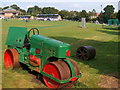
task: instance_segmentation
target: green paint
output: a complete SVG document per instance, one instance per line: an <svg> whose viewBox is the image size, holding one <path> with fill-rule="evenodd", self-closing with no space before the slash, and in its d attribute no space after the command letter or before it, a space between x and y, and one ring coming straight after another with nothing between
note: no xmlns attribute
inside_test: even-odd
<svg viewBox="0 0 120 90"><path fill-rule="evenodd" d="M80 74L79 76L75 76L75 71L73 66L71 62L67 60L64 61L68 64L68 65L70 68L72 74L71 78L70 78L66 80L61 80L57 79L54 77L43 72L42 72L44 65L45 65L50 62L48 58L55 57L59 59L65 59L70 57L66 56L66 52L71 49L71 45L66 43L64 43L60 41L53 39L40 35L32 35L29 40L29 31L27 31L27 28L19 27L10 27L9 30L7 39L6 44L7 46L8 44L8 48L13 48L17 49L17 50L20 55L19 63L20 62L26 64L31 70L35 70L36 66L33 66L30 64L29 55L34 55L41 60L40 66L37 66L39 69L38 73L39 72L48 77L49 78L50 78L56 81L57 82L62 83L66 83L70 81L73 77L77 77L78 78L82 75ZM40 53L36 53L36 49L40 50ZM28 47L30 43L30 48L28 48Z"/></svg>
<svg viewBox="0 0 120 90"><path fill-rule="evenodd" d="M111 25L119 25L120 23L118 19L108 19L108 24Z"/></svg>
<svg viewBox="0 0 120 90"><path fill-rule="evenodd" d="M77 82L73 87L74 88L102 88L99 86L99 82L101 82L101 80L100 76L104 74L105 75L109 75L107 74L113 73L117 76L118 72L118 58L119 56L117 52L118 52L118 37L117 32L118 34L119 30L117 30L117 26L105 26L107 27L103 29L100 23L97 25L93 23L86 23L87 28L84 29L79 27L80 23L80 22L65 21L55 22L42 21L32 20L31 21L27 23L17 19L9 19L7 22L3 20L1 20L2 24L2 49L3 53L2 51L3 55L6 48L6 47L5 43L8 31L8 28L11 26L27 27L29 28L30 26L34 27L38 27L39 25L44 26L44 25L49 26L58 24L61 25L66 25L61 27L49 28L43 29L40 33L45 36L53 38L59 40L63 42L70 43L68 44L72 43L72 56L74 56L77 48L80 46L89 45L91 45L95 47L97 51L97 55L95 59L88 62L82 61L78 59L75 57L72 58L75 59L80 67L81 72L83 73L84 77L82 80L80 78ZM37 87L34 82L29 82L31 78L31 76L29 76L27 71L23 70L10 71L6 70L3 68L2 72L4 76L2 84L3 88L32 88L36 87L41 88L45 88L46 86L43 84L37 84L36 83ZM21 83L23 84L21 87ZM26 73L26 74L23 73L27 72ZM114 76L113 74L111 75ZM19 84L18 82L19 80Z"/></svg>
<svg viewBox="0 0 120 90"><path fill-rule="evenodd" d="M70 79L75 78L73 77L80 78L82 76L81 72L78 76L70 77L69 79L61 80L56 78L51 75L44 72L41 72L41 74L57 82L62 84L70 82Z"/></svg>
<svg viewBox="0 0 120 90"><path fill-rule="evenodd" d="M63 60L69 65L70 71L71 69L72 77L76 76L75 75L75 72L74 67L70 61L68 60Z"/></svg>
<svg viewBox="0 0 120 90"><path fill-rule="evenodd" d="M30 41L31 45L31 48L36 48L41 49L42 53L44 52L42 51L45 51L47 55L45 56L49 57L54 56L54 57L63 58L69 58L67 57L66 56L66 51L69 50L70 50L70 45L66 43L64 43L60 41L48 38L49 37L45 37L41 35L33 35L31 39L31 43ZM44 55L46 54L42 54L42 56Z"/></svg>
<svg viewBox="0 0 120 90"><path fill-rule="evenodd" d="M36 49L40 49L41 52L39 56L37 57L41 59L42 63L41 62L41 66L40 70L43 70L41 68L44 68L42 67L50 61L48 59L51 57L64 58L68 58L70 57L66 57L66 51L69 50L70 50L70 45L66 43L64 43L60 41L48 38L49 37L45 37L41 35L33 35L31 38L31 42L30 40L31 45L30 54L32 55L36 55L37 56L35 52Z"/></svg>
<svg viewBox="0 0 120 90"><path fill-rule="evenodd" d="M24 43L25 36L27 32L27 28L19 27L10 27L9 30L6 42L6 46L7 45L14 47L22 47Z"/></svg>

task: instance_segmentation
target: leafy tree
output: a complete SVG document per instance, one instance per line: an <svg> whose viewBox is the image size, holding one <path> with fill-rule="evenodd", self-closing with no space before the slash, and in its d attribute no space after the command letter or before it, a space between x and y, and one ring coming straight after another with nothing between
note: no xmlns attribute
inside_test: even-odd
<svg viewBox="0 0 120 90"><path fill-rule="evenodd" d="M33 7L29 7L27 11L27 13L32 14L33 12Z"/></svg>
<svg viewBox="0 0 120 90"><path fill-rule="evenodd" d="M59 10L54 8L55 7L45 7L42 9L42 13L45 14L58 14Z"/></svg>
<svg viewBox="0 0 120 90"><path fill-rule="evenodd" d="M68 14L68 19L73 21L77 21L79 19L76 18L78 13L77 11L70 11Z"/></svg>
<svg viewBox="0 0 120 90"><path fill-rule="evenodd" d="M114 13L114 9L116 9L112 6L114 5L107 5L104 9L106 15L110 16L111 15Z"/></svg>
<svg viewBox="0 0 120 90"><path fill-rule="evenodd" d="M96 12L95 8L94 10L93 8L92 13L95 14Z"/></svg>
<svg viewBox="0 0 120 90"><path fill-rule="evenodd" d="M90 16L93 16L97 13L95 9L93 9L93 10L88 12L89 17Z"/></svg>
<svg viewBox="0 0 120 90"><path fill-rule="evenodd" d="M117 17L120 22L120 9L117 14Z"/></svg>
<svg viewBox="0 0 120 90"><path fill-rule="evenodd" d="M88 12L89 16L93 16L94 15L93 12L90 11Z"/></svg>
<svg viewBox="0 0 120 90"><path fill-rule="evenodd" d="M27 11L27 13L32 15L36 16L36 15L41 13L41 8L35 5L34 7L29 7Z"/></svg>
<svg viewBox="0 0 120 90"><path fill-rule="evenodd" d="M99 15L99 21L102 22L107 23L108 19L110 19L114 13L114 9L116 9L112 6L114 5L108 5L104 8L104 12Z"/></svg>
<svg viewBox="0 0 120 90"><path fill-rule="evenodd" d="M4 11L6 9L10 7L8 6L4 7L3 8Z"/></svg>
<svg viewBox="0 0 120 90"><path fill-rule="evenodd" d="M26 11L25 10L20 8L18 5L14 4L9 6L14 9L22 12L22 14L26 14Z"/></svg>
<svg viewBox="0 0 120 90"><path fill-rule="evenodd" d="M81 12L78 12L76 18L75 16L75 20L80 21L82 17L81 14Z"/></svg>
<svg viewBox="0 0 120 90"><path fill-rule="evenodd" d="M67 19L69 16L69 11L65 10L61 10L60 12L59 10L59 16L60 14L63 19Z"/></svg>
<svg viewBox="0 0 120 90"><path fill-rule="evenodd" d="M90 20L89 19L89 14L85 11L87 10L82 10L81 14L81 18L86 18L86 21Z"/></svg>
<svg viewBox="0 0 120 90"><path fill-rule="evenodd" d="M82 10L81 15L81 17L88 17L88 12L87 14L86 10Z"/></svg>
<svg viewBox="0 0 120 90"><path fill-rule="evenodd" d="M26 11L25 10L20 8L20 7L15 4L12 5L4 7L3 8L2 10L4 10L10 7L14 9L22 12L22 14L26 14Z"/></svg>
<svg viewBox="0 0 120 90"><path fill-rule="evenodd" d="M11 5L10 7L16 10L20 10L20 7L19 7L15 4Z"/></svg>
<svg viewBox="0 0 120 90"><path fill-rule="evenodd" d="M104 23L104 19L105 17L103 12L101 12L98 18L98 19L100 23Z"/></svg>
<svg viewBox="0 0 120 90"><path fill-rule="evenodd" d="M97 12L96 11L94 8L91 12L90 10L88 14L89 18L89 21L96 21L98 19L96 18L91 18L91 16L95 16Z"/></svg>
<svg viewBox="0 0 120 90"><path fill-rule="evenodd" d="M0 11L2 11L2 7L0 7Z"/></svg>
<svg viewBox="0 0 120 90"><path fill-rule="evenodd" d="M59 16L60 14L63 19L73 20L73 21L78 19L76 19L78 12L76 11L72 11L63 10L59 11Z"/></svg>
<svg viewBox="0 0 120 90"><path fill-rule="evenodd" d="M117 19L117 14L119 13L116 12L114 13L109 17L112 19Z"/></svg>
<svg viewBox="0 0 120 90"><path fill-rule="evenodd" d="M23 15L27 14L25 10L24 9L20 9L21 13L22 11L22 15Z"/></svg>
<svg viewBox="0 0 120 90"><path fill-rule="evenodd" d="M97 13L95 9L91 10L93 11L89 11L88 15L89 13L89 16L93 16Z"/></svg>

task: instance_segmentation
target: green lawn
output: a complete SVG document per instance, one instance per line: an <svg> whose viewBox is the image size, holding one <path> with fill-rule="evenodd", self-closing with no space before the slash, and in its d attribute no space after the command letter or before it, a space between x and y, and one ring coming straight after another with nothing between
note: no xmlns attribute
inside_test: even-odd
<svg viewBox="0 0 120 90"><path fill-rule="evenodd" d="M60 22L54 21L38 21L32 20L29 22L27 22L27 23L21 20L10 20L6 21L2 21L2 40L3 52L5 51L6 47L5 43L8 31L9 26L26 27L29 29L33 27L39 28L40 32L40 34L48 37L52 38L68 43L72 45L72 53L71 57L75 60L76 60L79 66L83 76L77 82L73 87L74 88L103 88L116 87L118 75L118 41L118 35L120 35L119 31L115 28L117 27L106 27L102 28L102 25L93 24L89 23L86 24L87 28L81 28L79 22L65 21L58 21ZM3 82L2 84L3 88L43 88L47 87L45 85L41 83L40 85L36 83L31 81L33 79L32 78L26 71L22 70L15 70L11 71L5 70L3 67L3 74L2 72L3 77L3 79L2 77ZM77 48L84 45L91 45L94 47L95 47L97 54L95 58L95 59L88 61L84 61L80 60L75 57L75 53ZM106 79L105 79L107 76L108 80L108 83ZM113 84L109 85L110 81ZM105 85L101 85L103 84L104 81Z"/></svg>

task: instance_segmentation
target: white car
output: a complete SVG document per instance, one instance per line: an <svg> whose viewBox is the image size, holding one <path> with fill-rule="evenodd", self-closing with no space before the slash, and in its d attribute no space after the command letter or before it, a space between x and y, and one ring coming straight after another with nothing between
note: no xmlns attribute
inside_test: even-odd
<svg viewBox="0 0 120 90"><path fill-rule="evenodd" d="M0 17L0 19L4 19L4 17Z"/></svg>

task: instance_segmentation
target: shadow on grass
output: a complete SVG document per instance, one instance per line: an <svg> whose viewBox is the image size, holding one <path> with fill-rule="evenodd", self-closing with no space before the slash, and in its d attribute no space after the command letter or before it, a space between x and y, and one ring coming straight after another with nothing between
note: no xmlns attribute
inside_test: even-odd
<svg viewBox="0 0 120 90"><path fill-rule="evenodd" d="M76 60L77 62L85 64L84 66L83 64L81 68L81 66L79 67L85 71L83 72L88 72L93 73L92 71L88 71L88 69L89 67L91 68L93 68L99 72L96 73L100 74L112 76L118 78L119 78L118 73L118 42L109 41L107 42L102 42L94 40L79 39L75 38L67 37L51 37L51 38L59 40L63 42L68 43L72 45L72 53L71 55L72 59ZM76 56L76 49L81 46L85 46L86 45L90 45L94 47L95 47L97 54L95 58L89 61L87 61L79 60ZM41 74L37 74L39 73L33 71L33 72L29 69L26 67L22 68L25 70L26 70L31 74L37 77L37 79L41 81L41 83L45 84L44 83L44 82ZM76 83L75 88L77 88L81 86L83 88L89 88L81 82L77 82L79 83ZM86 68L85 65L88 65L89 66L87 69L84 68ZM40 75L39 76L39 77L36 76Z"/></svg>
<svg viewBox="0 0 120 90"><path fill-rule="evenodd" d="M120 35L120 32L111 31L103 30L97 30L97 31L109 34L114 35Z"/></svg>
<svg viewBox="0 0 120 90"><path fill-rule="evenodd" d="M103 29L114 30L118 30L118 27L103 27Z"/></svg>
<svg viewBox="0 0 120 90"><path fill-rule="evenodd" d="M22 69L28 72L32 77L31 83L32 82L33 82L40 85L40 84L44 84L45 85L42 74L39 73L35 71L31 71L31 69L30 69L25 65L21 63L21 65Z"/></svg>
<svg viewBox="0 0 120 90"><path fill-rule="evenodd" d="M18 68L14 69L16 72L20 73L24 74L23 73L28 75L28 77L30 75L32 77L31 82L38 84L38 85L43 84L46 86L46 87L42 87L42 88L43 89L47 89L47 87L46 85L43 79L43 75L35 71L31 71L31 69L30 69L24 64L20 63L20 64L22 68ZM79 81L73 83L74 85L73 89L74 88L88 88L86 85L81 82L77 82ZM25 71L23 72L24 71L20 72L21 70L21 69ZM70 87L67 87L70 88L71 86L71 85L70 83ZM36 88L41 88L41 87L38 87ZM28 73L29 73L30 74L28 74ZM68 88L66 88L66 89L67 89ZM56 89L55 88L55 90L56 90ZM59 90L59 89L58 88L58 90ZM60 88L60 90L61 90L61 89Z"/></svg>
<svg viewBox="0 0 120 90"><path fill-rule="evenodd" d="M68 37L50 37L61 41L62 41L66 43L68 43L72 45L72 52L71 57L75 60L79 62L83 63L87 65L89 65L89 67L94 68L97 70L98 70L99 75L100 74L104 74L103 75L105 74L111 76L113 76L119 78L118 75L118 42L109 41L107 42L102 42L94 40L79 39ZM94 47L95 47L97 55L96 55L95 59L89 60L90 61L85 61L77 59L76 54L76 49L81 46L85 46L86 45L90 45ZM83 68L84 70L84 67L80 67Z"/></svg>

